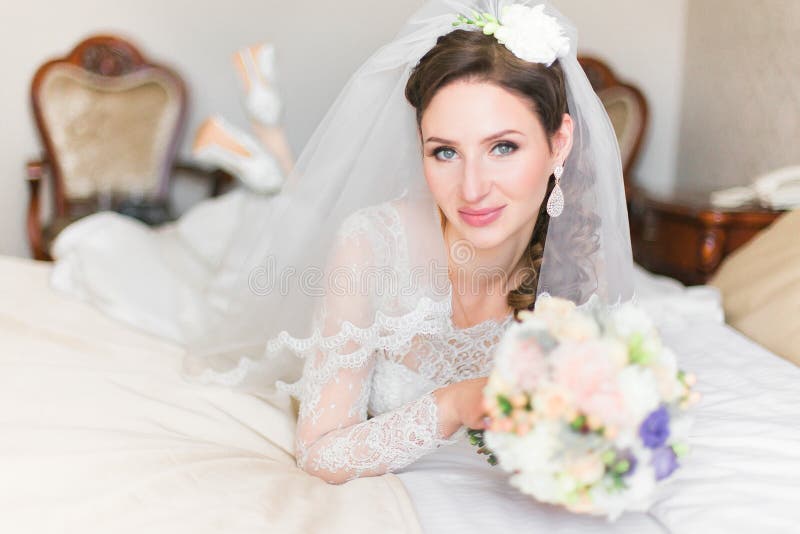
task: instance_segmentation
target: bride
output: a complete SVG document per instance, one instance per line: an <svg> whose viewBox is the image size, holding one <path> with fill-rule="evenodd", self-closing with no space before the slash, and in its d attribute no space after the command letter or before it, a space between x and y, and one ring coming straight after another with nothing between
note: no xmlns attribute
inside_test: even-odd
<svg viewBox="0 0 800 534"><path fill-rule="evenodd" d="M590 300L612 303L631 297L631 257L618 148L609 120L577 62L575 31L551 8L536 1L473 3L434 0L423 7L393 41L379 50L353 76L299 158L294 177L266 216L243 209L241 230L230 255L240 275L212 287L219 315L206 337L193 345L185 364L190 377L260 391L273 385L299 399L296 445L297 464L305 471L332 483L399 470L437 448L462 439L465 429L483 427L481 394L497 342L518 311L532 308L543 295L558 295L582 304ZM302 372L292 362L294 354L304 357Z"/></svg>
<svg viewBox="0 0 800 534"><path fill-rule="evenodd" d="M413 69L404 91L416 114L424 180L440 213L442 233L448 253L449 279L454 288L452 321L440 323L433 332L412 338L410 342L363 352L354 339L341 348L318 352L306 365L301 386L288 391L297 392L302 401L297 431L297 463L309 472L333 483L359 476L377 475L406 466L422 455L448 441L460 427L482 428L482 395L496 343L513 312L532 306L548 221L562 210L553 177L560 177L571 146L573 126L567 108L563 74L557 62L551 65L520 59L485 32L458 29L441 37ZM398 211L403 209L402 199L366 209L346 221L346 229L339 237L336 253L343 262L355 259L372 245L371 233L392 236L388 264L402 269L404 230ZM347 364L338 363L347 354ZM544 209L548 195L550 208Z"/></svg>
<svg viewBox="0 0 800 534"><path fill-rule="evenodd" d="M399 470L436 449L462 439L466 429L483 427L482 391L497 342L518 311L532 308L538 299L553 295L581 303L612 303L631 298L632 263L618 147L609 119L576 60L577 34L564 17L539 0L431 1L419 10L392 42L378 50L351 78L305 147L283 191L268 202L256 195L241 196L224 221L238 228L213 276L196 292L166 292L178 326L195 333L187 348L183 371L188 379L244 389L256 395L289 394L299 400L295 455L300 468L333 484Z"/></svg>

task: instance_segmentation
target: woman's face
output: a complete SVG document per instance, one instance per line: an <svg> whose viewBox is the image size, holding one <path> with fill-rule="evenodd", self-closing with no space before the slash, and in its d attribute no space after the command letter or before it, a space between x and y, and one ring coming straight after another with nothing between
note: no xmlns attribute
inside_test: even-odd
<svg viewBox="0 0 800 534"><path fill-rule="evenodd" d="M491 249L510 240L528 244L540 207L546 193L549 177L556 165L563 164L571 145L572 121L566 113L561 128L551 140L552 152L545 132L529 101L490 82L457 81L439 89L422 115L420 129L423 146L423 165L425 178L435 200L447 218L447 224L459 239L468 239L477 249Z"/></svg>

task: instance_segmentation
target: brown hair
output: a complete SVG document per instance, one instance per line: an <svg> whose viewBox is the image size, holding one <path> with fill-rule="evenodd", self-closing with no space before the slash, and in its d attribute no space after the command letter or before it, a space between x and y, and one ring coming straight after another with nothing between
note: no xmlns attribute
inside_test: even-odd
<svg viewBox="0 0 800 534"><path fill-rule="evenodd" d="M548 143L551 149L550 140L561 126L564 114L568 111L564 76L558 60L549 67L542 64L528 62L518 58L492 36L488 36L479 31L455 30L438 38L436 45L423 56L412 72L405 89L406 98L416 110L416 118L419 126L425 110L438 90L455 81L464 79L491 82L527 99L538 117L547 135ZM514 313L533 307L542 261L549 220L544 201L540 207L534 229L520 263L521 283L507 294L507 303L514 309ZM548 198L555 182L551 174L545 199ZM445 219L442 215L443 228Z"/></svg>

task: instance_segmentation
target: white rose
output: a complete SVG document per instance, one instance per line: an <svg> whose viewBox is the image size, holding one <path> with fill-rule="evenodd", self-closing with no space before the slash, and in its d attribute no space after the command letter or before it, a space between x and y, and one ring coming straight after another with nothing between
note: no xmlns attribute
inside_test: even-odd
<svg viewBox="0 0 800 534"><path fill-rule="evenodd" d="M655 362L651 366L654 373L660 396L664 402L670 403L676 400L683 392L683 386L677 377L678 368L675 354L669 349L665 347L661 351Z"/></svg>
<svg viewBox="0 0 800 534"><path fill-rule="evenodd" d="M634 331L648 330L651 325L647 315L643 314L637 306L629 302L627 302L613 310L612 317L614 323L619 329L620 333L627 333L628 335Z"/></svg>
<svg viewBox="0 0 800 534"><path fill-rule="evenodd" d="M582 342L599 337L600 332L598 324L593 318L576 311L564 317L551 317L545 316L544 318L548 325L551 334L561 342L568 341Z"/></svg>
<svg viewBox="0 0 800 534"><path fill-rule="evenodd" d="M563 475L521 472L514 475L509 479L509 483L518 489L523 493L530 495L542 502L556 504L563 504L567 496L577 488L577 484L572 478L567 475Z"/></svg>
<svg viewBox="0 0 800 534"><path fill-rule="evenodd" d="M583 341L595 338L599 335L599 326L593 317L589 316L577 309L573 302L559 298L549 297L538 300L531 320L531 324L542 324L560 341Z"/></svg>
<svg viewBox="0 0 800 534"><path fill-rule="evenodd" d="M570 48L569 40L556 19L544 13L544 3L533 7L517 4L505 7L501 17L501 25L494 33L496 39L518 57L527 61L541 63L549 66L557 59L566 55Z"/></svg>
<svg viewBox="0 0 800 534"><path fill-rule="evenodd" d="M646 462L641 457L634 473L626 478L627 490L620 492L608 492L599 485L592 488L590 494L597 508L603 510L608 516L610 520L615 520L625 511L645 511L651 506L656 484L655 477L652 467L648 465L649 457Z"/></svg>
<svg viewBox="0 0 800 534"><path fill-rule="evenodd" d="M658 355L662 349L662 344L657 329L647 313L631 303L626 303L613 312L608 318L606 326L610 332L629 344L635 336L641 337L641 348L647 355L654 356Z"/></svg>
<svg viewBox="0 0 800 534"><path fill-rule="evenodd" d="M599 341L606 347L606 353L609 359L616 368L621 370L623 368L628 364L628 350L626 346L617 339L611 338L603 338Z"/></svg>
<svg viewBox="0 0 800 534"><path fill-rule="evenodd" d="M619 373L618 380L618 385L631 418L632 427L638 428L644 418L658 407L660 400L654 376L650 369L637 366L628 366Z"/></svg>
<svg viewBox="0 0 800 534"><path fill-rule="evenodd" d="M533 313L534 317L544 314L553 315L562 317L567 315L572 312L576 308L575 304L571 301L561 298L541 295L536 302L535 308Z"/></svg>
<svg viewBox="0 0 800 534"><path fill-rule="evenodd" d="M633 334L647 335L655 331L654 324L648 315L642 310L635 305L630 303L624 303L610 315L610 322L609 326L616 334L625 339L630 338Z"/></svg>
<svg viewBox="0 0 800 534"><path fill-rule="evenodd" d="M589 485L593 484L600 480L603 476L605 471L605 466L598 452L581 454L576 458L570 459L567 463L567 473L573 477L580 486Z"/></svg>
<svg viewBox="0 0 800 534"><path fill-rule="evenodd" d="M512 434L487 431L485 435L486 444L497 456L500 465L505 471L546 472L558 469L553 459L558 446L560 445L557 432L560 427L543 422L535 426L533 430L522 436Z"/></svg>

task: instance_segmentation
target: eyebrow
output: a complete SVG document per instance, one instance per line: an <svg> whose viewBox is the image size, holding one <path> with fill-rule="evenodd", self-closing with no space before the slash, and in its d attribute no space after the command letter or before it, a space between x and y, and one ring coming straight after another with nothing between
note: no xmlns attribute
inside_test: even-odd
<svg viewBox="0 0 800 534"><path fill-rule="evenodd" d="M491 141L509 134L516 134L523 135L522 133L516 130L511 129L508 129L495 133L487 137L480 142L485 143ZM435 142L446 144L456 144L455 142L441 138L432 136L426 139L424 143Z"/></svg>

